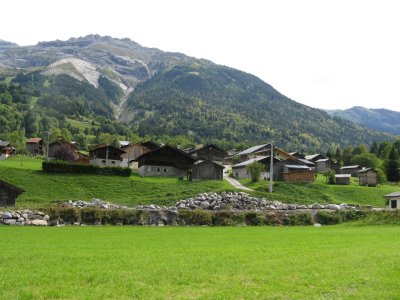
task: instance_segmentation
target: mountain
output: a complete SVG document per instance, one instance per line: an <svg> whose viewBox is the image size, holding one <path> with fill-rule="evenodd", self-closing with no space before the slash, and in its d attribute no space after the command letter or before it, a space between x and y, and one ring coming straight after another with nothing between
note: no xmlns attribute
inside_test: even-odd
<svg viewBox="0 0 400 300"><path fill-rule="evenodd" d="M329 116L326 112L297 103L278 92L271 86L253 75L205 60L193 58L180 53L164 52L158 49L143 47L132 40L90 35L65 41L40 42L36 45L21 47L11 43L0 44L0 83L1 108L9 114L19 114L13 122L4 117L0 121L0 135L25 127L27 137L37 135L48 127L65 128L73 135L97 136L103 132L129 137L131 130L142 136L183 136L195 142L205 142L242 144L259 143L272 139L288 150L324 151L338 145L342 148L347 145L366 144L394 137L355 124L347 120Z"/></svg>
<svg viewBox="0 0 400 300"><path fill-rule="evenodd" d="M349 120L369 128L389 133L395 135L400 135L400 112L390 110L386 109L370 109L358 106L356 106L349 109L343 110L325 110L332 116L337 117Z"/></svg>

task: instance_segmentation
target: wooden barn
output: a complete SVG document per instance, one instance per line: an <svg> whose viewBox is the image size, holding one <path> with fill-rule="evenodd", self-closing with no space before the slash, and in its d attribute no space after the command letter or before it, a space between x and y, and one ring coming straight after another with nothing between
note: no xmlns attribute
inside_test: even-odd
<svg viewBox="0 0 400 300"><path fill-rule="evenodd" d="M388 201L388 208L393 209L399 209L400 207L400 192L396 192L385 195L385 196Z"/></svg>
<svg viewBox="0 0 400 300"><path fill-rule="evenodd" d="M27 140L26 145L27 152L31 155L37 156L38 155L43 155L43 140L40 138L29 138L31 139Z"/></svg>
<svg viewBox="0 0 400 300"><path fill-rule="evenodd" d="M315 178L315 171L310 169L310 167L304 165L300 165L296 164L292 165L284 164L282 178L283 176L283 181L294 182L314 182Z"/></svg>
<svg viewBox="0 0 400 300"><path fill-rule="evenodd" d="M323 159L327 159L327 157L319 153L315 153L317 154L307 155L306 154L305 159L310 161L315 162L318 160Z"/></svg>
<svg viewBox="0 0 400 300"><path fill-rule="evenodd" d="M341 185L350 185L350 183L351 175L349 174L336 174L335 177L335 183Z"/></svg>
<svg viewBox="0 0 400 300"><path fill-rule="evenodd" d="M149 152L145 153L136 159L138 163L138 173L142 176L163 176L184 178L189 176L191 172L192 167L196 161L196 159L184 152L180 150L170 146L164 146Z"/></svg>
<svg viewBox="0 0 400 300"><path fill-rule="evenodd" d="M339 164L333 161L333 160L329 158L325 158L323 159L319 159L315 161L316 169L316 170L318 173L322 173L330 169L335 171L335 173L339 173L340 172L340 168Z"/></svg>
<svg viewBox="0 0 400 300"><path fill-rule="evenodd" d="M25 191L17 187L2 180L0 180L0 207L13 206L15 206L16 198Z"/></svg>
<svg viewBox="0 0 400 300"><path fill-rule="evenodd" d="M270 158L270 156L262 156L254 158L253 158L249 160L242 162L232 166L232 173L234 178L242 179L245 178L250 178L250 175L247 170L246 167L251 164L255 162L259 162L265 166L264 171L265 172L269 172ZM274 157L274 170L276 169L275 164L281 161L279 158Z"/></svg>
<svg viewBox="0 0 400 300"><path fill-rule="evenodd" d="M357 172L359 180L359 185L366 186L377 186L378 182L378 174L377 170L370 168L365 168L361 170L360 170Z"/></svg>
<svg viewBox="0 0 400 300"><path fill-rule="evenodd" d="M198 160L200 161L196 161L192 167L191 176L189 177L193 180L202 179L210 179L223 180L223 172L224 168L222 165L212 161L206 160Z"/></svg>
<svg viewBox="0 0 400 300"><path fill-rule="evenodd" d="M359 172L362 168L358 165L354 165L350 166L344 166L340 168L340 173L343 174L350 174L352 178L353 177L357 177L358 175L358 170Z"/></svg>
<svg viewBox="0 0 400 300"><path fill-rule="evenodd" d="M94 165L103 166L121 166L122 160L122 154L126 153L125 151L113 146L109 145L100 145L95 148L89 151L89 154L90 164Z"/></svg>
<svg viewBox="0 0 400 300"><path fill-rule="evenodd" d="M150 152L150 149L147 148L141 144L132 144L125 146L121 147L121 151L122 150L126 152L122 154L122 161L121 166L125 167L129 167L133 169L138 169L138 165L135 161L137 158L145 153Z"/></svg>
<svg viewBox="0 0 400 300"><path fill-rule="evenodd" d="M80 156L78 152L78 146L74 143L68 142L63 140L59 140L49 144L49 148L48 157L52 159L58 158L56 159L58 159L70 161L74 161L80 158ZM63 159L64 156L69 156L65 158L67 159Z"/></svg>
<svg viewBox="0 0 400 300"><path fill-rule="evenodd" d="M2 160L6 159L12 155L14 150L14 149L9 141L1 141L0 139L0 160Z"/></svg>
<svg viewBox="0 0 400 300"><path fill-rule="evenodd" d="M227 155L227 152L220 148L214 145L210 144L194 150L189 153L191 156L197 159L204 159L218 163L222 165L224 160Z"/></svg>

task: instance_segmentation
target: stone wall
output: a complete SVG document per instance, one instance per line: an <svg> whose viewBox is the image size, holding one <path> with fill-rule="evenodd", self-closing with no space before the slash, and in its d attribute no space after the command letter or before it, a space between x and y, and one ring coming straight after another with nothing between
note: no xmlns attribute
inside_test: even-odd
<svg viewBox="0 0 400 300"><path fill-rule="evenodd" d="M30 210L24 209L26 210L6 211L0 211L0 224L11 225L36 225L47 226L50 220L50 216L43 212L34 210Z"/></svg>

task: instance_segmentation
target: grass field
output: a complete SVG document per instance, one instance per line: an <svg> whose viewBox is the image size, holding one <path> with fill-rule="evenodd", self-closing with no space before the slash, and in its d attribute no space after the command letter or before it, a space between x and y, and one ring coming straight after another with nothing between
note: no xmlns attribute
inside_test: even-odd
<svg viewBox="0 0 400 300"><path fill-rule="evenodd" d="M319 175L315 183L299 183L275 182L272 196L268 191L268 181L260 181L256 183L252 183L250 179L241 179L240 182L245 185L256 191L254 195L271 199L272 198L287 203L299 203L303 204L324 203L341 203L365 205L372 205L378 207L383 207L387 204L384 195L400 190L400 185L386 184L376 187L369 187L359 186L357 181L353 179L350 185L345 186L343 185L325 184L325 176Z"/></svg>
<svg viewBox="0 0 400 300"><path fill-rule="evenodd" d="M38 207L53 202L58 202L68 200L89 200L93 198L98 198L115 203L127 205L147 204L172 205L178 200L187 198L203 192L219 192L233 190L235 189L225 181L205 180L192 182L175 178L171 178L141 177L135 174L129 178L117 176L82 174L52 174L41 172L41 160L37 159L23 159L21 167L20 158L13 158L4 161L0 161L0 178L25 190L25 193L20 196L17 200L17 207Z"/></svg>
<svg viewBox="0 0 400 300"><path fill-rule="evenodd" d="M0 234L4 251L0 256L0 299L209 299L398 299L400 294L400 251L400 227L396 226L339 226L311 227L104 227L12 227L0 226Z"/></svg>

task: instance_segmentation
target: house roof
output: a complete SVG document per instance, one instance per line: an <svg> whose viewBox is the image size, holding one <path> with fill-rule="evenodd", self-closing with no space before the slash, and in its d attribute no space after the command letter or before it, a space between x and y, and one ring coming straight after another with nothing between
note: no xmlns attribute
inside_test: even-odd
<svg viewBox="0 0 400 300"><path fill-rule="evenodd" d="M154 150L160 148L160 147L161 146L156 143L151 141L147 141L145 142L139 143L144 146L150 150Z"/></svg>
<svg viewBox="0 0 400 300"><path fill-rule="evenodd" d="M40 143L42 140L42 138L31 138L25 143Z"/></svg>
<svg viewBox="0 0 400 300"><path fill-rule="evenodd" d="M199 160L194 163L194 165L199 165L203 163L210 163L215 165L218 166L218 167L223 169L225 167L221 165L212 161L204 159L205 160Z"/></svg>
<svg viewBox="0 0 400 300"><path fill-rule="evenodd" d="M351 176L351 174L336 174L335 177L338 178L350 178Z"/></svg>
<svg viewBox="0 0 400 300"><path fill-rule="evenodd" d="M378 171L372 168L364 168L356 172L359 173L365 173L371 170L375 172L376 172Z"/></svg>
<svg viewBox="0 0 400 300"><path fill-rule="evenodd" d="M259 156L261 157L257 157L243 162L237 164L231 167L233 168L244 167L255 162L271 157L269 156ZM279 158L274 158L277 159Z"/></svg>
<svg viewBox="0 0 400 300"><path fill-rule="evenodd" d="M16 191L18 195L19 195L25 192L26 191L22 189L15 186L0 179L0 185L2 185L8 188L9 189Z"/></svg>
<svg viewBox="0 0 400 300"><path fill-rule="evenodd" d="M268 144L258 145L254 146L240 152L235 155L244 155L256 152L260 149L266 146L270 145L270 143L266 143Z"/></svg>
<svg viewBox="0 0 400 300"><path fill-rule="evenodd" d="M95 148L89 151L91 152L104 148L110 148L115 151L122 153L126 153L127 152L119 148L115 147L111 145L100 145Z"/></svg>
<svg viewBox="0 0 400 300"><path fill-rule="evenodd" d="M385 197L400 197L400 191L396 192L395 192L385 195Z"/></svg>
<svg viewBox="0 0 400 300"><path fill-rule="evenodd" d="M1 148L8 147L10 144L10 142L8 141L0 141L0 146Z"/></svg>
<svg viewBox="0 0 400 300"><path fill-rule="evenodd" d="M310 160L311 160L320 155L322 154L316 153L318 154L306 155L305 154L305 159Z"/></svg>
<svg viewBox="0 0 400 300"><path fill-rule="evenodd" d="M327 159L321 159L314 161L317 162L325 162L329 160L329 158L325 158Z"/></svg>
<svg viewBox="0 0 400 300"><path fill-rule="evenodd" d="M290 169L297 169L308 170L311 169L307 166L301 165L283 165L286 167Z"/></svg>
<svg viewBox="0 0 400 300"><path fill-rule="evenodd" d="M222 149L218 147L213 144L207 144L207 145L199 147L200 148L196 148L193 150L189 151L189 154L191 154L198 151L202 149L213 148L219 151L224 153L226 156L227 152Z"/></svg>
<svg viewBox="0 0 400 300"><path fill-rule="evenodd" d="M315 165L315 163L306 159L297 158L296 156L296 158L297 160L304 164L313 165Z"/></svg>
<svg viewBox="0 0 400 300"><path fill-rule="evenodd" d="M358 165L353 165L351 166L345 166L341 167L342 170L349 169L353 169L361 167Z"/></svg>

